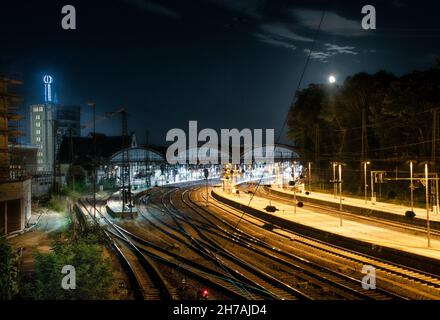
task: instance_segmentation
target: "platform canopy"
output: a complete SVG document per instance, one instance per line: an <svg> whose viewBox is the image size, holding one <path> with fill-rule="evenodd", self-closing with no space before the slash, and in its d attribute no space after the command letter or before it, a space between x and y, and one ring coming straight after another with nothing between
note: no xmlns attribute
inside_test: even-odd
<svg viewBox="0 0 440 320"><path fill-rule="evenodd" d="M214 162L216 164L225 163L229 162L230 157L229 153L225 153L219 148L213 148L196 147L192 148L188 148L180 152L175 156L174 160L181 164L188 163L193 164L197 163L201 163L206 164ZM214 161L209 161L212 157Z"/></svg>
<svg viewBox="0 0 440 320"><path fill-rule="evenodd" d="M274 162L287 161L295 161L300 159L299 155L295 147L287 145L279 144L275 144L273 148L268 148L269 150L273 150L273 154L266 154L266 146L258 147L247 151L242 154L242 159L246 159L252 156L253 162L257 163L266 162L267 158L272 158Z"/></svg>
<svg viewBox="0 0 440 320"><path fill-rule="evenodd" d="M115 164L121 164L126 156L127 157L125 160L131 163L136 162L165 162L165 159L158 151L151 149L143 147L135 147L131 148L125 149L119 151L112 155L110 159L110 163Z"/></svg>

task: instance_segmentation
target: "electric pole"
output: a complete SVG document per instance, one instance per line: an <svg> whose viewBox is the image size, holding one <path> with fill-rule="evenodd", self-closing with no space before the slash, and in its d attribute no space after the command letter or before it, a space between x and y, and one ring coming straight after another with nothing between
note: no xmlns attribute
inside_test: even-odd
<svg viewBox="0 0 440 320"><path fill-rule="evenodd" d="M93 108L93 164L92 162L93 167L92 168L93 172L92 176L93 180L93 207L94 205L93 211L94 215L94 219L96 222L96 171L97 173L96 166L96 104L93 102L89 102L88 105Z"/></svg>

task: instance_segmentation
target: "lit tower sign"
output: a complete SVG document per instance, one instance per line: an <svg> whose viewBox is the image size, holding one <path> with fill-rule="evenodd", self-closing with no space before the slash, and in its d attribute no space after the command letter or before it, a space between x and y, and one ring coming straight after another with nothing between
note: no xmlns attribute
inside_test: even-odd
<svg viewBox="0 0 440 320"><path fill-rule="evenodd" d="M43 79L45 86L45 103L51 103L53 100L52 93L52 89L53 77L49 75L45 75L43 78Z"/></svg>

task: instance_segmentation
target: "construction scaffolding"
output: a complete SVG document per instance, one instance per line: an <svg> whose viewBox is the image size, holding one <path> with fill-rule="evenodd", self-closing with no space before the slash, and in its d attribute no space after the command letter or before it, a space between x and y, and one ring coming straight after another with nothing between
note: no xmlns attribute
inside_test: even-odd
<svg viewBox="0 0 440 320"><path fill-rule="evenodd" d="M23 118L18 113L19 103L23 101L20 95L10 90L12 87L23 84L21 81L2 76L0 76L0 181L14 180L14 175L11 175L11 165L9 143L17 143L16 138L22 135L22 134L18 128L18 121Z"/></svg>

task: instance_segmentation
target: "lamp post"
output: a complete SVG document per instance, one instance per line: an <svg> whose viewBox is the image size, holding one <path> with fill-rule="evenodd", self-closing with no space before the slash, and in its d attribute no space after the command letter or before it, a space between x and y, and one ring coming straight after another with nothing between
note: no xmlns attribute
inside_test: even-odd
<svg viewBox="0 0 440 320"><path fill-rule="evenodd" d="M367 165L371 164L370 163L369 161L365 161L363 162L364 168L364 192L365 204L367 204L367 187L368 189L367 180Z"/></svg>
<svg viewBox="0 0 440 320"><path fill-rule="evenodd" d="M308 162L308 175L309 193L311 190L311 179L312 181L311 172L311 162Z"/></svg>
<svg viewBox="0 0 440 320"><path fill-rule="evenodd" d="M338 164L339 178L339 196L340 198L339 209L342 213L342 164L340 163ZM342 227L343 222L342 221L342 215L340 212L340 226Z"/></svg>
<svg viewBox="0 0 440 320"><path fill-rule="evenodd" d="M94 207L93 209L94 215L94 219L96 222L96 107L95 109L96 105L94 102L89 102L88 105L93 108L93 176L93 203Z"/></svg>
<svg viewBox="0 0 440 320"><path fill-rule="evenodd" d="M414 209L414 192L413 175L413 161L410 161L410 183L411 201L411 210L413 213Z"/></svg>
<svg viewBox="0 0 440 320"><path fill-rule="evenodd" d="M336 169L337 163L333 162L332 164L333 170L333 185L334 197L336 200L337 196L337 192L336 177Z"/></svg>
<svg viewBox="0 0 440 320"><path fill-rule="evenodd" d="M293 191L294 189L294 214L296 215L297 208L297 204L296 191L296 187L295 185Z"/></svg>
<svg viewBox="0 0 440 320"><path fill-rule="evenodd" d="M427 220L427 234L428 248L431 246L430 241L430 229L429 210L429 186L428 167L428 163L425 163L425 174L426 192L426 202Z"/></svg>

